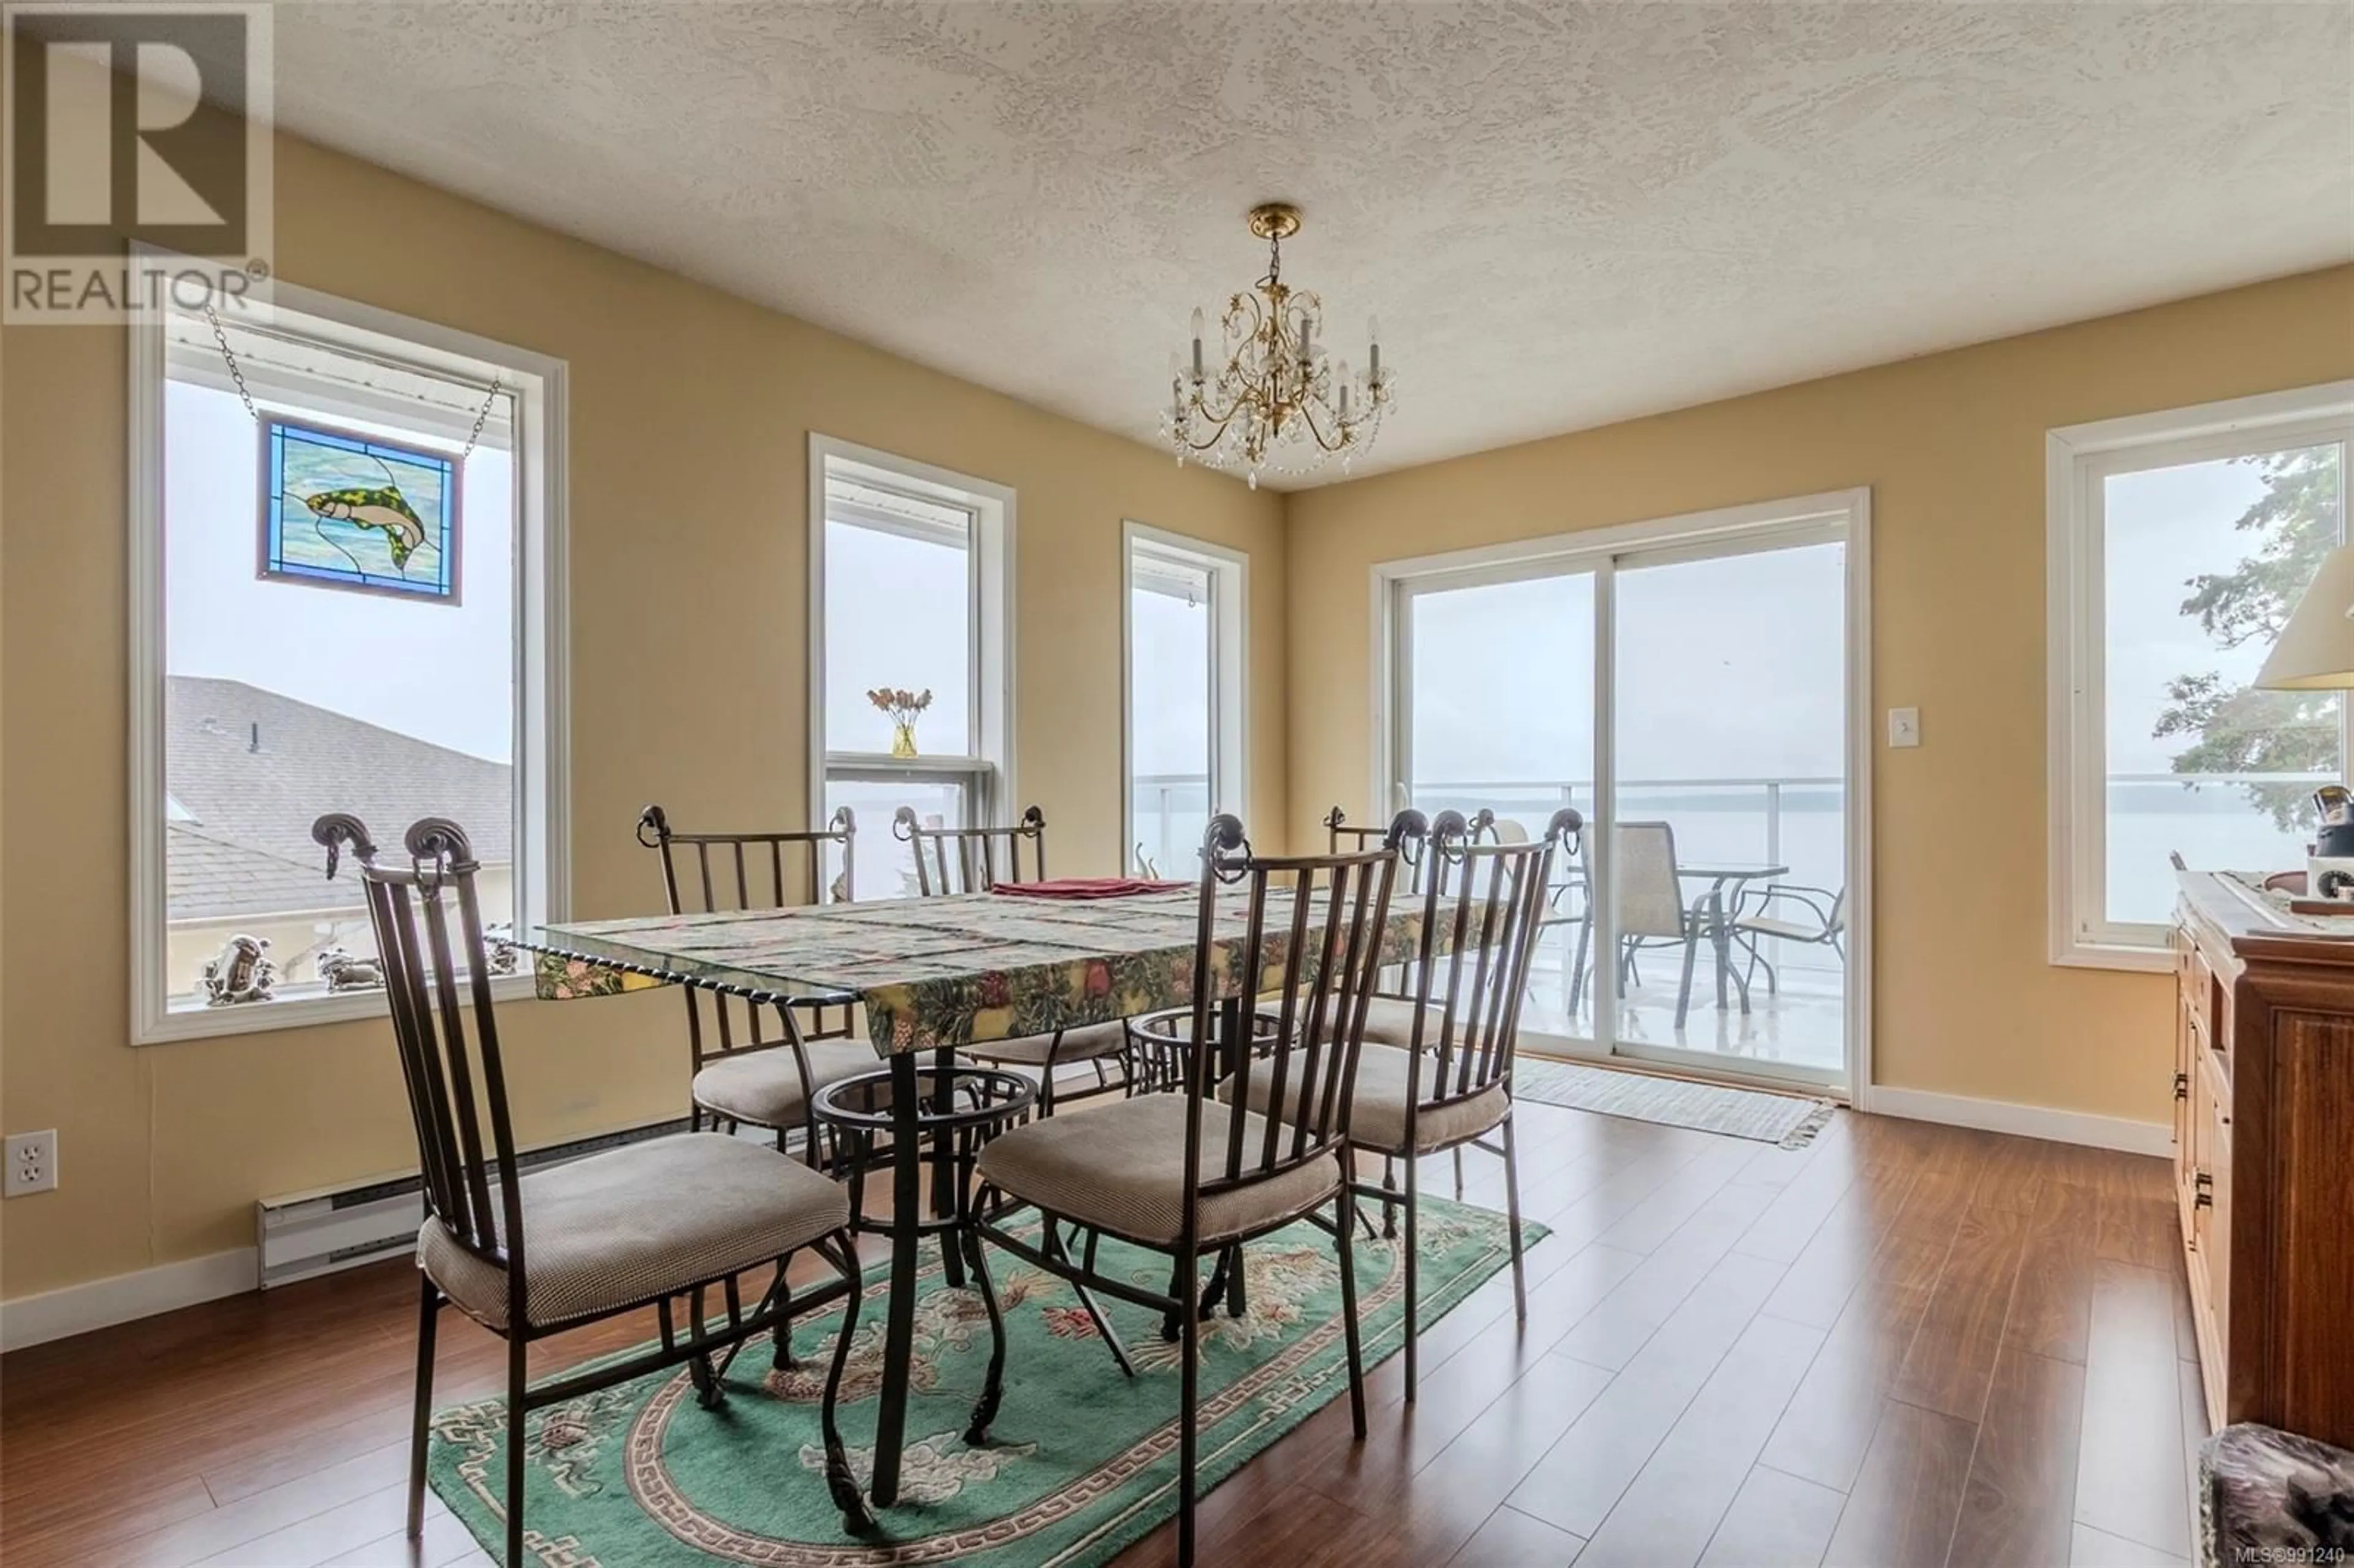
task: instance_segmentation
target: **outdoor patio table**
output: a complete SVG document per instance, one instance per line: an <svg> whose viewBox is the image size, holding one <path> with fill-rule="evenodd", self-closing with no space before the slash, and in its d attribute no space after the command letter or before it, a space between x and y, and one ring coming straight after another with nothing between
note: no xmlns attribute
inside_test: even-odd
<svg viewBox="0 0 2354 1568"><path fill-rule="evenodd" d="M892 1069L894 1220L883 1383L876 1420L872 1499L880 1507L897 1499L918 1263L921 1153L917 1133L917 1065L927 1052L944 1068L958 1046L1121 1019L1193 1001L1200 892L1190 888L1090 900L1048 900L990 893L762 910L520 925L500 938L533 954L536 992L546 1000L577 1000L670 984L698 986L778 1006L817 1001L863 1003L868 1039ZM1216 993L1230 1012L1239 1012L1240 993L1228 972L1245 935L1247 911L1238 895L1219 900L1213 959ZM1392 963L1412 959L1421 921L1418 900L1394 901L1384 939ZM1267 964L1280 964L1291 920L1288 894L1268 896ZM1322 933L1320 907L1304 933L1311 953ZM1224 1038L1240 1033L1232 1018Z"/></svg>

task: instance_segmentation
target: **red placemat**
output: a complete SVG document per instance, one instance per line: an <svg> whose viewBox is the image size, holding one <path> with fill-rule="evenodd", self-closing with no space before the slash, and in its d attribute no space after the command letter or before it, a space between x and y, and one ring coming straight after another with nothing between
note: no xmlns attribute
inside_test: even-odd
<svg viewBox="0 0 2354 1568"><path fill-rule="evenodd" d="M1104 899L1186 889L1196 885L1189 882L1113 877L1055 879L1020 884L999 885L991 890L1000 895L1055 899Z"/></svg>

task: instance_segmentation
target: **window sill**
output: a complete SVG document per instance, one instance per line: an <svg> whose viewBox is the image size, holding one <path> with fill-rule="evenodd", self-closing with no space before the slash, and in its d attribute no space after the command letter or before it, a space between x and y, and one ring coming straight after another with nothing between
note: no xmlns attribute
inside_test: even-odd
<svg viewBox="0 0 2354 1568"><path fill-rule="evenodd" d="M2171 973L2176 964L2171 948L2131 945L2073 943L2052 953L2051 961L2055 967L2100 969L2123 972Z"/></svg>
<svg viewBox="0 0 2354 1568"><path fill-rule="evenodd" d="M829 751L824 758L827 774L855 778L865 775L933 775L963 779L991 770L992 765L984 759L967 756L920 754L912 758L902 758L885 753L861 753Z"/></svg>
<svg viewBox="0 0 2354 1568"><path fill-rule="evenodd" d="M211 1007L175 1007L133 1029L133 1045L146 1046L307 1027L388 1016L385 991L380 989L331 994L304 988L269 1002ZM496 977L492 983L493 1001L504 1002L532 998L535 985L530 973Z"/></svg>

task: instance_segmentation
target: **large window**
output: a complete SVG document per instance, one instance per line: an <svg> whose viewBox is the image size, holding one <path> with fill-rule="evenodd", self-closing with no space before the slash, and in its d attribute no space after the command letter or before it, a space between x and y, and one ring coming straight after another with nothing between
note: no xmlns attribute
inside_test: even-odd
<svg viewBox="0 0 2354 1568"><path fill-rule="evenodd" d="M2345 538L2344 484L2348 446L2354 438L2354 383L2052 431L2050 440L2052 552L2052 955L2056 962L2160 968L2176 890L2170 855L2197 869L2268 872L2301 868L2315 823L2309 800L2317 786L2346 776L2346 709L2338 693L2259 691L2252 681L2324 556Z"/></svg>
<svg viewBox="0 0 2354 1568"><path fill-rule="evenodd" d="M1126 858L1132 872L1182 879L1193 877L1204 829L1213 812L1246 813L1244 753L1246 651L1246 558L1225 548L1129 523L1126 526Z"/></svg>
<svg viewBox="0 0 2354 1568"><path fill-rule="evenodd" d="M562 905L559 536L561 366L542 357L291 288L268 313L165 314L133 332L133 1014L142 1043L270 1027L382 1010L373 939L355 876L328 881L310 825L328 810L356 813L390 853L416 818L446 815L467 829L483 868L479 885L487 922L555 916Z"/></svg>
<svg viewBox="0 0 2354 1568"><path fill-rule="evenodd" d="M890 831L897 809L909 806L927 826L965 826L1002 821L1011 808L1007 556L1013 521L1013 493L1000 486L815 436L811 447L813 800L822 802L821 821L847 806L857 823L850 891L861 900L914 892L913 858Z"/></svg>

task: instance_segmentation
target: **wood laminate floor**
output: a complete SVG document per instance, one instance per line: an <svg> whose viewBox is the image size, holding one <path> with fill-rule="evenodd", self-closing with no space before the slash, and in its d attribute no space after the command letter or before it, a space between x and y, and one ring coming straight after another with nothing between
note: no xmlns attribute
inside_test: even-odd
<svg viewBox="0 0 2354 1568"><path fill-rule="evenodd" d="M1343 1399L1311 1418L1202 1501L1203 1563L1243 1568L1566 1568L1835 1564L1871 1568L2140 1568L2189 1555L2191 1457L2205 1432L2164 1162L1846 1112L1800 1152L1529 1103L1520 1107L1523 1193L1553 1234L1531 1253L1529 1318L1513 1323L1508 1277L1499 1276L1426 1335L1420 1401L1405 1406L1395 1358L1373 1373L1371 1438L1352 1444ZM221 1302L9 1355L0 1365L0 1559L10 1568L63 1564L482 1565L492 1561L437 1501L415 1548L400 1535L413 1341L413 1270L398 1263ZM496 1390L502 1377L498 1343L452 1314L442 1326L437 1394L445 1401ZM556 1340L535 1372L643 1338L651 1315ZM1498 1162L1472 1152L1469 1198L1501 1206ZM1120 1568L1173 1562L1166 1528L1124 1555ZM1427 1190L1448 1190L1444 1162L1433 1162Z"/></svg>

